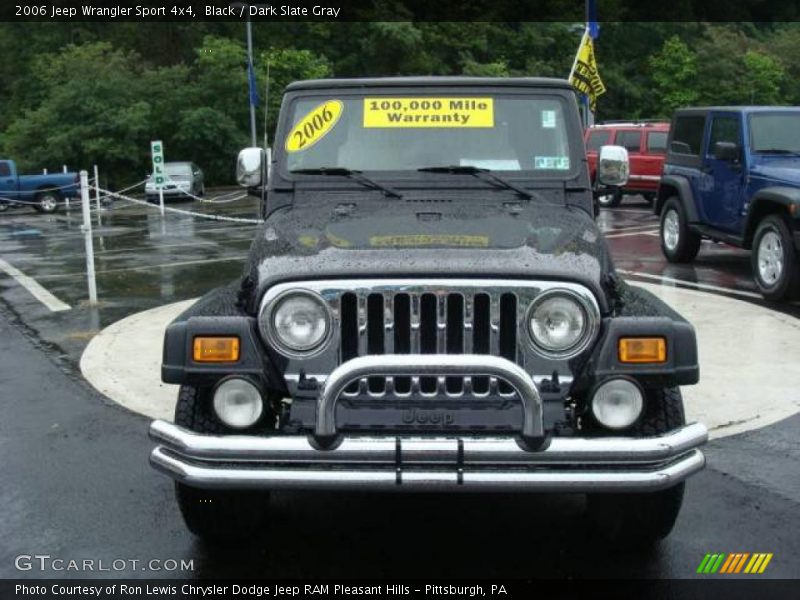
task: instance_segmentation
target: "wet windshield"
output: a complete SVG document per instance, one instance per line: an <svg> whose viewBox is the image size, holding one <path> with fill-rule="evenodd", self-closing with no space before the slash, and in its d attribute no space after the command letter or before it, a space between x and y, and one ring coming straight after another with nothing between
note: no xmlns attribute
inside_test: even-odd
<svg viewBox="0 0 800 600"><path fill-rule="evenodd" d="M185 163L173 163L175 164L165 163L165 171L168 177L175 179L190 179L192 175L192 170L190 165Z"/></svg>
<svg viewBox="0 0 800 600"><path fill-rule="evenodd" d="M756 114L750 116L750 126L751 148L753 152L771 154L795 154L800 153L800 112L791 112Z"/></svg>
<svg viewBox="0 0 800 600"><path fill-rule="evenodd" d="M565 120L566 102L558 96L485 93L453 93L435 95L383 94L314 96L297 98L290 108L290 126L284 140L286 170L293 171L326 168L341 168L360 171L411 171L432 167L474 167L502 172L523 172L527 175L563 175L578 163L570 144Z"/></svg>

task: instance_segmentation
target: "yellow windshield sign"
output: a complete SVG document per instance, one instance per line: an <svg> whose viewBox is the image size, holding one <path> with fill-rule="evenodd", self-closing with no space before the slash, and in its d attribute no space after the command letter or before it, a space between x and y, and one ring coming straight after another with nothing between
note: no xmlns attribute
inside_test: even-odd
<svg viewBox="0 0 800 600"><path fill-rule="evenodd" d="M294 127L286 138L285 147L288 154L304 150L312 146L329 133L338 121L343 111L343 103L339 100L329 100L316 107L304 116Z"/></svg>
<svg viewBox="0 0 800 600"><path fill-rule="evenodd" d="M479 97L369 97L364 99L363 122L364 128L443 128L448 127L489 128L494 126L493 98Z"/></svg>

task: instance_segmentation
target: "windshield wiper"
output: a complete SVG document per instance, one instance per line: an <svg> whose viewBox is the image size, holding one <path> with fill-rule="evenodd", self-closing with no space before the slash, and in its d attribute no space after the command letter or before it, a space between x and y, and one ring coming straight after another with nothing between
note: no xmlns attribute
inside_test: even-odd
<svg viewBox="0 0 800 600"><path fill-rule="evenodd" d="M772 148L768 149L760 149L755 152L766 154L776 154L789 155L797 157L800 156L800 152L795 151L787 149L777 148Z"/></svg>
<svg viewBox="0 0 800 600"><path fill-rule="evenodd" d="M367 187L381 191L387 196L399 198L403 196L391 187L384 185L366 176L361 171L340 167L319 167L317 168L308 168L292 170L290 173L295 174L314 175L337 176L347 177Z"/></svg>
<svg viewBox="0 0 800 600"><path fill-rule="evenodd" d="M495 174L489 169L476 167L469 165L452 165L448 166L441 166L423 167L416 170L422 172L457 174L470 174L486 181L490 181L498 184L507 189L514 191L520 196L526 199L530 200L534 197L531 193L519 186Z"/></svg>

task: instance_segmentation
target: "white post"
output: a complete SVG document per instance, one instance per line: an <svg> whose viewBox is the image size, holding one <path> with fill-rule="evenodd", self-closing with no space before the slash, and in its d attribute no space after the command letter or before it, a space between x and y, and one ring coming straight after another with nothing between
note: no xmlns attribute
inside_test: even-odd
<svg viewBox="0 0 800 600"><path fill-rule="evenodd" d="M43 169L43 174L48 174L48 172L46 168Z"/></svg>
<svg viewBox="0 0 800 600"><path fill-rule="evenodd" d="M66 165L62 165L63 171L63 173L67 173L68 171L68 169Z"/></svg>
<svg viewBox="0 0 800 600"><path fill-rule="evenodd" d="M164 206L163 188L159 186L159 203L161 216L163 217L165 213Z"/></svg>
<svg viewBox="0 0 800 600"><path fill-rule="evenodd" d="M88 184L88 174L86 170L80 170L81 197L82 201L83 221L81 228L84 235L86 262L89 297L90 305L97 305L97 296L96 281L94 263L94 257L89 193Z"/></svg>
<svg viewBox="0 0 800 600"><path fill-rule="evenodd" d="M95 198L96 210L99 212L101 208L100 201L100 194L99 183L98 168L96 164L93 167L94 186L95 192Z"/></svg>

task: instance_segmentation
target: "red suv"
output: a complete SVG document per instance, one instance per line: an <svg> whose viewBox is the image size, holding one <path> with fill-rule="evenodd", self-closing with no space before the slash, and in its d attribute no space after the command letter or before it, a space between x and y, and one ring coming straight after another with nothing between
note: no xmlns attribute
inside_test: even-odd
<svg viewBox="0 0 800 600"><path fill-rule="evenodd" d="M646 121L636 122L608 122L589 127L585 132L585 143L591 180L594 186L598 154L602 145L616 145L625 147L628 151L630 162L630 176L627 184L622 187L596 192L597 203L603 207L613 207L619 205L624 194L642 194L650 203L655 198L665 158L667 139L670 124L666 122Z"/></svg>

